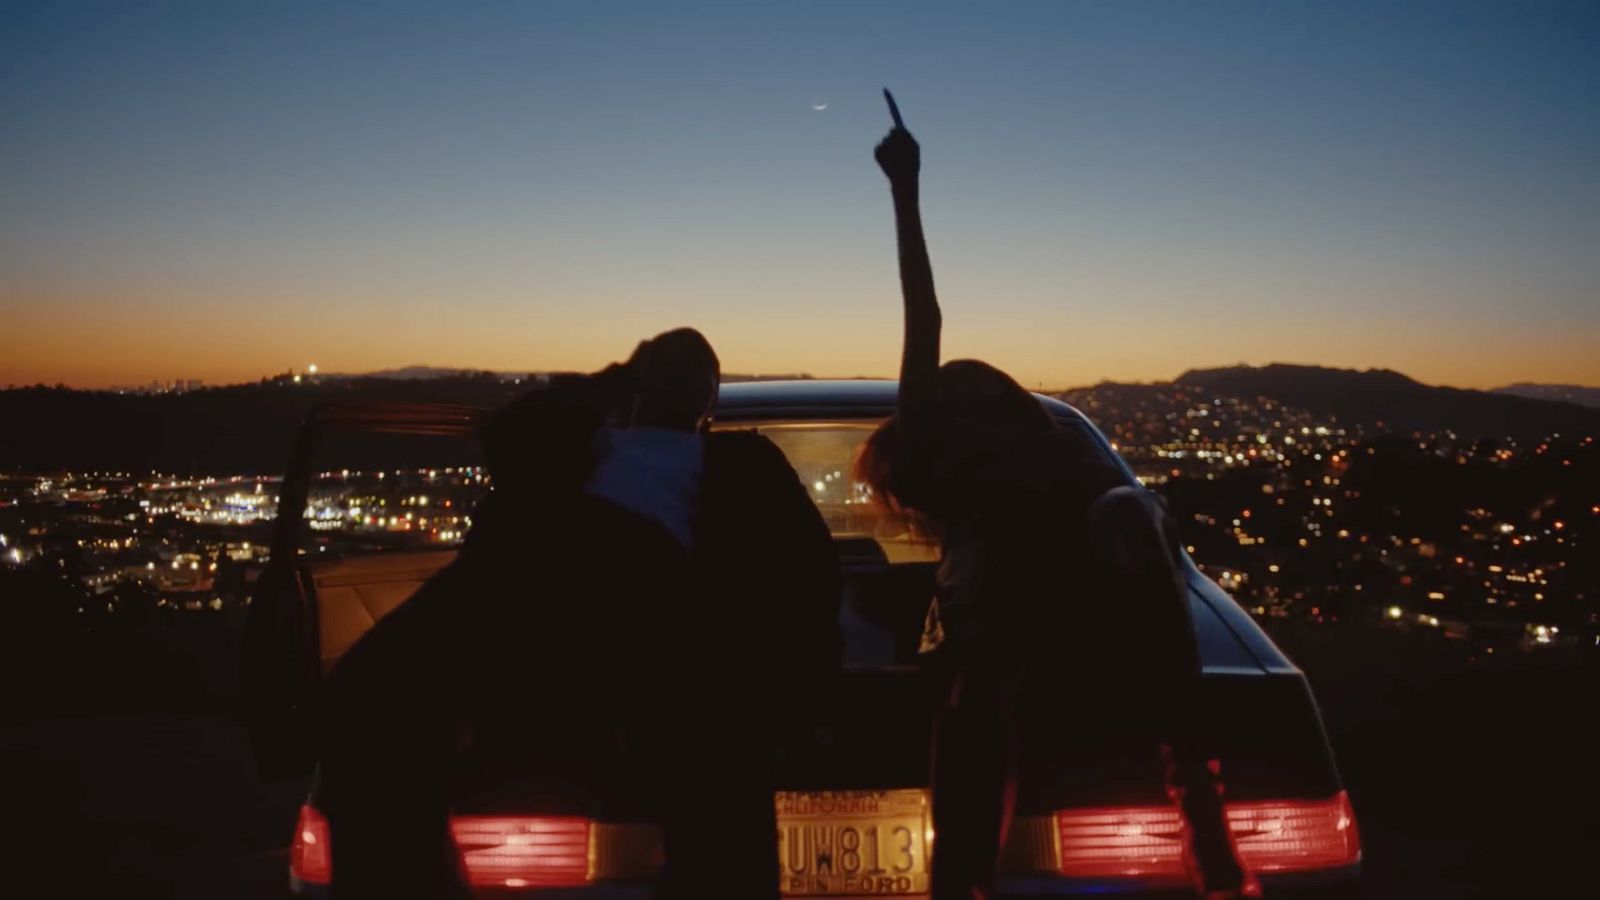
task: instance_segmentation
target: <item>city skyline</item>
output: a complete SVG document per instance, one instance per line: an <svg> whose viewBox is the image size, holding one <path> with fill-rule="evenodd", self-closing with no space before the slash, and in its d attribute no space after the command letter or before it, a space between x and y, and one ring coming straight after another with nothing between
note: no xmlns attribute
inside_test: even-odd
<svg viewBox="0 0 1600 900"><path fill-rule="evenodd" d="M892 377L898 362L900 316L888 195L870 150L889 125L877 89L891 86L924 148L924 209L946 323L945 355L986 358L1035 388L1170 379L1189 368L1279 362L1397 370L1426 383L1486 389L1521 381L1600 385L1600 187L1590 175L1600 142L1591 96L1600 79L1600 12L1568 4L1114 5L689 7L548 5L462 10L412 2L357 9L288 5L14 6L0 14L0 118L14 127L0 155L0 298L7 334L0 384L141 385L160 378L236 384L316 362L326 371L359 372L419 364L505 371L591 369L625 355L641 336L686 323L703 329L731 372Z"/></svg>

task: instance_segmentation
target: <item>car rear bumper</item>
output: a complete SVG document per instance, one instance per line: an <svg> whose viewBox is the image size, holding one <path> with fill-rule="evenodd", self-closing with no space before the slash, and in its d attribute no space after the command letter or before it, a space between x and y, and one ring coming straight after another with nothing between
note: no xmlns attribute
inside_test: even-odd
<svg viewBox="0 0 1600 900"><path fill-rule="evenodd" d="M1061 848L1055 835L1055 817L1018 817L1013 828L996 896L1002 898L1060 897L1103 895L1130 897L1193 897L1193 891L1186 888L1181 870L1169 870L1142 876L1073 877L1056 873ZM546 900L619 900L650 897L660 857L659 835L654 825L610 823L592 827L589 833L590 883L565 887L491 887L480 883L473 891L477 897L516 897ZM1277 865L1263 865L1257 874L1271 897L1314 898L1347 896L1362 873L1358 848L1349 862L1293 871L1275 871ZM304 882L290 873L291 893L308 899L329 897L327 886ZM927 899L925 894L897 894L893 896ZM849 900L856 895L825 895L838 900Z"/></svg>
<svg viewBox="0 0 1600 900"><path fill-rule="evenodd" d="M1064 897L1110 895L1132 898L1173 898L1194 897L1194 890L1169 882L1148 882L1130 878L1100 879L1074 879L1045 874L1002 878L998 886L997 898ZM1362 874L1360 863L1335 869L1286 873L1260 873L1258 876L1267 897L1306 900L1347 896Z"/></svg>
<svg viewBox="0 0 1600 900"><path fill-rule="evenodd" d="M511 900L515 898L519 900L650 900L653 889L653 884L641 882L610 883L568 888L509 889L480 888L474 889L473 896L482 900ZM290 887L294 896L315 900L331 900L331 890L325 886L302 884Z"/></svg>
<svg viewBox="0 0 1600 900"><path fill-rule="evenodd" d="M1021 900L1039 897L1069 897L1111 895L1129 898L1174 898L1194 897L1193 891L1169 884L1150 884L1131 879L1083 880L1047 875L1004 877L998 886L997 900ZM1362 867L1358 864L1335 869L1296 873L1261 873L1260 878L1268 897L1294 900L1319 900L1348 896L1360 877ZM550 888L533 890L477 889L475 896L481 898L522 898L526 900L650 900L654 886L648 882L620 882L573 888ZM314 900L330 900L329 888L301 883L294 885L294 895ZM877 897L830 896L829 900L882 900ZM900 900L930 900L925 895L900 895Z"/></svg>

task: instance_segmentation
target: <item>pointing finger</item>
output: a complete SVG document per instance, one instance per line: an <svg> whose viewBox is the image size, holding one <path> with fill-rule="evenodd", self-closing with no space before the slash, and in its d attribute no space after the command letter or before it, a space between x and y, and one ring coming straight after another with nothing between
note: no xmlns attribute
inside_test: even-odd
<svg viewBox="0 0 1600 900"><path fill-rule="evenodd" d="M887 88L883 88L883 93L887 103L893 121L896 128L902 130L906 130L896 102L891 93Z"/></svg>

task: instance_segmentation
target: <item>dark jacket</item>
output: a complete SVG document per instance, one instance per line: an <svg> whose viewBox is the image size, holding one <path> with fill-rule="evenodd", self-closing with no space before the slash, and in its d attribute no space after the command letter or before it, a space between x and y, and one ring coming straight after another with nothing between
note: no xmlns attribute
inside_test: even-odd
<svg viewBox="0 0 1600 900"><path fill-rule="evenodd" d="M702 492L692 556L657 525L581 491L593 467L592 437L603 422L608 385L596 376L571 376L517 401L488 423L483 442L495 487L474 512L473 527L455 562L369 631L337 666L325 685L321 797L332 833L336 897L447 897L464 895L448 823L452 771L464 746L539 744L541 752L582 760L620 731L636 733L660 769L642 780L663 785L675 768L681 783L729 784L724 804L770 818L772 803L761 754L770 755L777 696L814 704L838 666L839 571L829 531L805 489L775 444L754 433L706 434ZM752 878L772 882L755 846L772 851L771 829L764 821L752 828ZM695 819L677 833L680 861L695 859ZM715 805L714 789L692 799ZM668 792L662 803L685 805Z"/></svg>

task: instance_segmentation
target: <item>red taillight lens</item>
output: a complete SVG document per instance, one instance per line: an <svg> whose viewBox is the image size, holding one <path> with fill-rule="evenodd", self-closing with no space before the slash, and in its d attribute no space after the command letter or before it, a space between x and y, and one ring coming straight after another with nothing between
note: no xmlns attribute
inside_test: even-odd
<svg viewBox="0 0 1600 900"><path fill-rule="evenodd" d="M516 887L550 887L583 885L590 881L589 862L590 823L587 819L558 817L459 817L452 819L452 830L465 866L469 882L475 886ZM291 874L304 884L330 885L332 868L328 823L321 813L309 804L302 805L290 851Z"/></svg>
<svg viewBox="0 0 1600 900"><path fill-rule="evenodd" d="M328 885L331 881L331 861L328 822L311 804L303 804L300 811L290 851L290 869L293 877L304 883L316 885Z"/></svg>
<svg viewBox="0 0 1600 900"><path fill-rule="evenodd" d="M1071 877L1088 878L1135 877L1159 881L1184 879L1180 817L1175 807L1114 807L1064 810L1057 813L1060 872ZM1360 860L1360 846L1353 813L1346 792L1327 799L1229 803L1226 812L1244 863L1255 872L1279 872L1334 868L1353 864Z"/></svg>
<svg viewBox="0 0 1600 900"><path fill-rule="evenodd" d="M1181 819L1176 809L1169 807L1109 807L1065 810L1057 813L1060 871L1065 875L1082 878L1135 877L1181 879L1184 875L1180 837Z"/></svg>
<svg viewBox="0 0 1600 900"><path fill-rule="evenodd" d="M1360 844L1353 811L1346 792L1325 800L1242 803L1228 805L1228 818L1243 860L1254 872L1299 871L1346 866L1360 861Z"/></svg>
<svg viewBox="0 0 1600 900"><path fill-rule="evenodd" d="M468 817L456 817L452 822L455 839L462 854L469 881L473 886L535 887L578 886L591 882L589 863L590 821L580 818L550 817Z"/></svg>

